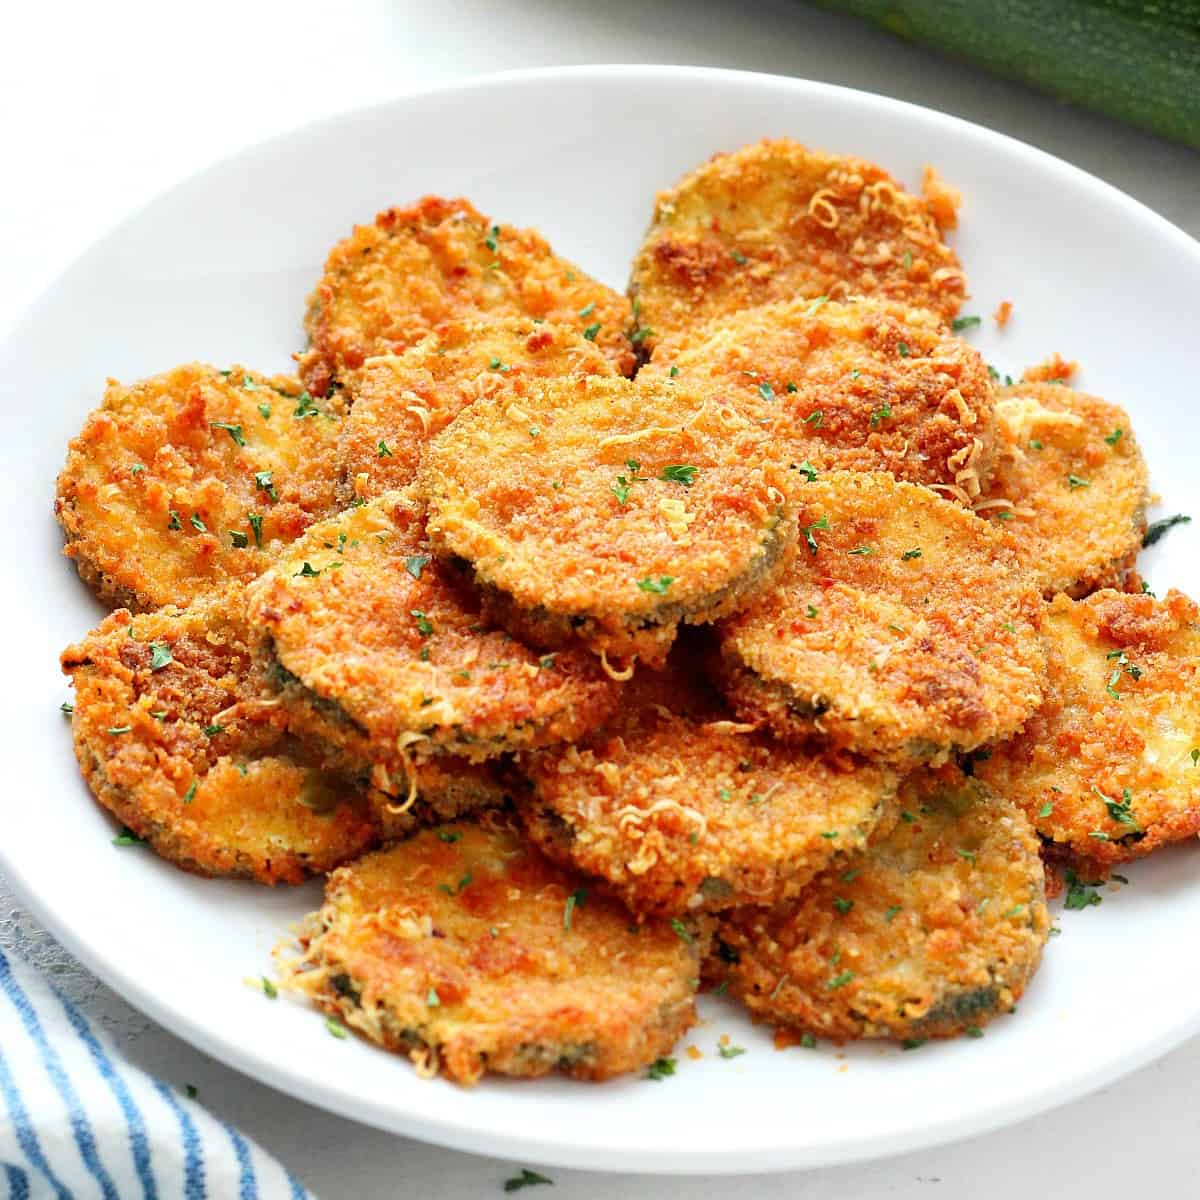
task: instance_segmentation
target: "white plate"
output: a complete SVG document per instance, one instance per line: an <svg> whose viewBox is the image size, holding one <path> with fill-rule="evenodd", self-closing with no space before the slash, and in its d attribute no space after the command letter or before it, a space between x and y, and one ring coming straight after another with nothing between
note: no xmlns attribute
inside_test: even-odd
<svg viewBox="0 0 1200 1200"><path fill-rule="evenodd" d="M985 1036L902 1053L891 1047L777 1051L728 1004L706 999L702 1024L687 1040L705 1053L695 1062L679 1046L679 1074L663 1082L488 1082L472 1091L418 1080L407 1063L356 1040L332 1040L313 1011L284 999L272 1003L241 983L269 969L268 952L287 924L319 901L319 884L292 891L192 879L139 850L112 847L112 827L83 790L58 705L69 693L55 666L58 652L100 616L66 560L49 509L66 442L99 399L105 376L132 379L193 358L283 370L301 339L300 314L328 246L378 209L429 192L466 195L500 219L543 229L557 249L620 289L657 190L715 151L782 134L878 161L913 187L929 161L965 193L957 242L974 294L965 311L989 314L1003 298L1016 304L1007 333L986 320L975 340L1003 372L1059 351L1084 363L1083 385L1128 407L1169 510L1196 509L1200 418L1191 387L1200 247L1176 228L1104 184L1031 148L958 120L886 99L807 82L710 70L622 67L526 72L414 95L292 132L207 169L137 212L87 251L33 303L0 351L7 467L0 478L9 540L1 605L10 685L2 691L6 815L0 865L32 911L96 973L160 1022L222 1060L299 1097L377 1126L452 1146L536 1162L605 1169L686 1172L753 1171L855 1160L984 1131L1066 1101L1162 1053L1200 1028L1200 873L1194 847L1177 850L1129 870L1133 883L1095 908L1060 915L1062 928L1016 1018L997 1021ZM1145 560L1151 582L1200 592L1200 525L1175 530ZM723 1061L714 1048L726 1031L747 1055Z"/></svg>

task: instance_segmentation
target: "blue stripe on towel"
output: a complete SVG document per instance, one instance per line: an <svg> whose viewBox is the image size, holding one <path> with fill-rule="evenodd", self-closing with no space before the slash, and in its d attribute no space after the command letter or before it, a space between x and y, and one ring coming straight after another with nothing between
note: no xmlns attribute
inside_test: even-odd
<svg viewBox="0 0 1200 1200"><path fill-rule="evenodd" d="M298 1179L289 1171L287 1174L287 1179L289 1184L292 1200L308 1200L309 1195L304 1187Z"/></svg>
<svg viewBox="0 0 1200 1200"><path fill-rule="evenodd" d="M5 1164L5 1174L8 1185L8 1200L29 1200L30 1194L30 1187L27 1175L23 1170L11 1164Z"/></svg>
<svg viewBox="0 0 1200 1200"><path fill-rule="evenodd" d="M155 1079L152 1085L175 1114L180 1124L185 1150L185 1200L205 1200L206 1193L204 1160L201 1142L191 1117L172 1092L162 1081Z"/></svg>
<svg viewBox="0 0 1200 1200"><path fill-rule="evenodd" d="M60 1200L73 1200L71 1194L56 1177L42 1151L40 1144L31 1124L2 1051L0 1049L0 1092L4 1097L19 1145L28 1160L46 1179ZM7 961L0 952L0 961L7 965Z"/></svg>
<svg viewBox="0 0 1200 1200"><path fill-rule="evenodd" d="M120 1200L112 1180L99 1157L94 1136L87 1116L57 1054L49 1044L34 1008L5 960L0 966L0 986L15 1007L30 1038L37 1048L49 1076L68 1109L73 1135L85 1164L100 1186L105 1200Z"/></svg>
<svg viewBox="0 0 1200 1200"><path fill-rule="evenodd" d="M226 1123L221 1123L232 1140L240 1169L238 1200L256 1200L259 1194L248 1145L239 1133Z"/></svg>
<svg viewBox="0 0 1200 1200"><path fill-rule="evenodd" d="M144 1119L124 1081L116 1071L109 1057L81 1014L67 998L53 989L64 1010L71 1025L88 1049L98 1070L112 1091L126 1119L135 1167L146 1200L158 1200L158 1190L154 1176Z"/></svg>

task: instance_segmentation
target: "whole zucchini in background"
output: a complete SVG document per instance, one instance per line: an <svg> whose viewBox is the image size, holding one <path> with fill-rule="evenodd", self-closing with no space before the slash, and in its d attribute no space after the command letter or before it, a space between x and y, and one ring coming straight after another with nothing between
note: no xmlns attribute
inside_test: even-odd
<svg viewBox="0 0 1200 1200"><path fill-rule="evenodd" d="M1200 150L1200 0L1159 0L1154 4L1129 0L813 0L818 6L866 18L898 36L979 64L999 74L1029 83L1062 98L1144 127Z"/></svg>

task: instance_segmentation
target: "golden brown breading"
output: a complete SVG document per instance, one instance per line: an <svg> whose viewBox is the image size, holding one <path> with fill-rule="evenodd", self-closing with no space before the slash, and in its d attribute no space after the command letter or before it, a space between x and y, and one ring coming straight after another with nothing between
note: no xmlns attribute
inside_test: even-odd
<svg viewBox="0 0 1200 1200"><path fill-rule="evenodd" d="M368 788L368 797L385 843L408 836L419 828L471 816L484 810L505 807L513 798L515 775L511 765L505 758L476 762L454 755L442 754L409 763L409 782L415 786L415 799L399 798L374 787ZM342 767L361 759L336 745L313 741L325 750L328 762Z"/></svg>
<svg viewBox="0 0 1200 1200"><path fill-rule="evenodd" d="M303 958L288 970L289 984L309 993L323 1009L388 1049L406 1052L429 1075L439 1070L458 1083L473 1084L486 1072L532 1077L558 1070L580 1078L602 1079L655 1062L692 1023L702 938L681 925L678 932L663 920L636 925L621 904L588 890L581 879L553 866L511 830L493 822L488 828L461 823L425 832L331 875L323 908L310 919Z"/></svg>
<svg viewBox="0 0 1200 1200"><path fill-rule="evenodd" d="M997 449L992 481L976 511L1002 526L1009 546L1049 598L1061 590L1077 598L1102 587L1122 588L1135 567L1146 526L1148 472L1126 413L1117 406L1057 384L1020 383L1002 390L996 404Z"/></svg>
<svg viewBox="0 0 1200 1200"><path fill-rule="evenodd" d="M549 656L532 651L506 633L482 624L476 598L454 567L433 558L425 535L423 509L405 492L394 492L315 527L248 591L250 621L261 637L260 650L295 726L322 743L339 749L360 769L371 769L374 785L389 793L419 786L409 769L411 762L434 753L454 753L475 760L580 736L609 715L620 689L581 648Z"/></svg>
<svg viewBox="0 0 1200 1200"><path fill-rule="evenodd" d="M438 550L466 559L480 585L500 595L494 610L519 633L551 646L579 636L596 651L662 663L681 620L702 623L734 610L772 575L793 536L792 506L784 495L788 471L770 463L761 431L728 407L672 383L594 379L515 380L511 391L472 406L430 444L417 482L430 502L429 536Z"/></svg>
<svg viewBox="0 0 1200 1200"><path fill-rule="evenodd" d="M338 399L315 404L293 378L263 376L238 366L228 371L192 363L125 387L110 379L102 406L92 412L72 444L58 481L55 514L67 537L66 554L75 559L81 576L107 604L145 611L170 603L182 605L232 581L246 581L258 575L285 544L297 538L312 522L335 512L333 456L343 410Z"/></svg>
<svg viewBox="0 0 1200 1200"><path fill-rule="evenodd" d="M1081 857L1103 863L1122 862L1145 855L1165 844L1200 834L1200 608L1175 590L1163 600L1103 590L1079 602L1060 594L1050 605L1043 626L1049 669L1048 699L1020 736L976 764L976 774L1024 808L1042 836L1064 844Z"/></svg>
<svg viewBox="0 0 1200 1200"><path fill-rule="evenodd" d="M603 878L636 912L680 913L726 909L739 904L770 904L794 895L836 856L862 848L895 797L898 779L891 771L846 756L825 755L772 740L735 721L708 686L681 662L678 651L665 671L640 670L627 688L618 715L583 742L527 755L522 763L533 789L519 804L533 840L551 857Z"/></svg>
<svg viewBox="0 0 1200 1200"><path fill-rule="evenodd" d="M657 197L651 226L634 261L630 287L639 327L634 336L644 349L688 327L753 306L798 297L873 295L936 311L947 321L958 311L966 284L956 255L943 243L929 201L909 193L882 169L861 159L826 154L783 139L765 140L713 158Z"/></svg>
<svg viewBox="0 0 1200 1200"><path fill-rule="evenodd" d="M862 475L834 472L804 486L799 521L803 539L782 581L744 612L720 625L722 682L736 709L748 720L763 721L785 736L820 732L837 744L891 762L943 761L951 751L970 749L1013 734L1041 702L1045 664L1036 631L1042 608L1039 593L992 528L965 509L942 500L928 490L881 474Z"/></svg>
<svg viewBox="0 0 1200 1200"><path fill-rule="evenodd" d="M937 314L875 299L842 303L795 299L729 314L660 339L639 378L678 378L681 383L719 394L768 430L778 455L794 463L806 460L820 469L884 471L911 482L935 485L968 503L976 499L991 456L993 390L984 361L974 349L946 331Z"/></svg>
<svg viewBox="0 0 1200 1200"><path fill-rule="evenodd" d="M771 911L741 908L718 925L716 977L759 1018L837 1041L858 1038L904 1039L906 1044L980 1030L993 1016L1013 1009L1037 967L1050 928L1037 838L1019 809L950 766L912 776L901 788L902 817L891 832L849 865L841 864L819 876L796 902Z"/></svg>
<svg viewBox="0 0 1200 1200"><path fill-rule="evenodd" d="M378 829L362 789L352 780L329 772L286 732L277 706L267 701L234 603L216 595L182 610L168 609L135 617L121 609L61 656L63 670L74 678L73 732L76 754L87 783L100 803L168 860L196 874L245 876L266 884L295 883L356 857L378 840Z"/></svg>
<svg viewBox="0 0 1200 1200"><path fill-rule="evenodd" d="M352 407L337 448L339 497L347 504L356 498L369 499L412 482L426 444L472 402L501 390L512 379L523 376L548 377L572 374L611 375L617 372L598 348L575 329L520 316L487 321L447 323L401 355L385 355L367 359L362 367L344 374L345 396Z"/></svg>
<svg viewBox="0 0 1200 1200"><path fill-rule="evenodd" d="M377 215L373 224L358 227L329 253L321 279L310 297L305 322L311 346L298 357L301 377L315 395L322 395L348 371L360 367L370 356L403 352L445 321L511 316L544 318L577 329L600 348L622 375L632 372L634 358L629 338L630 310L627 300L556 254L538 232L493 223L465 200L427 196L408 208L392 208Z"/></svg>

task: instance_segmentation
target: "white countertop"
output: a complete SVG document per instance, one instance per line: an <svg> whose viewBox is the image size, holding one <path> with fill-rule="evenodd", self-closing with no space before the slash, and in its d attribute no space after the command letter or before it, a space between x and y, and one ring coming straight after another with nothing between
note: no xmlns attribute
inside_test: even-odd
<svg viewBox="0 0 1200 1200"><path fill-rule="evenodd" d="M1200 154L1087 114L790 0L744 0L712 6L697 0L535 0L427 2L367 0L344 4L215 0L186 8L137 0L99 4L45 0L6 11L4 55L0 56L0 330L49 268L159 189L241 146L328 113L386 99L402 90L501 69L597 62L693 63L799 75L879 92L960 115L1040 146L1127 190L1195 236L1200 236ZM751 1188L756 1200L800 1196L911 1199L932 1194L990 1200L1023 1193L1099 1200L1151 1190L1168 1197L1198 1194L1200 1171L1192 1140L1200 1133L1200 1038L1107 1090L998 1134L866 1165L758 1178L672 1180L551 1170L557 1200L622 1197L706 1197ZM97 981L20 910L0 879L0 945L35 962L120 1040L130 1058L170 1081L196 1084L202 1101L273 1150L325 1200L410 1196L462 1198L500 1194L511 1165L425 1146L356 1126L262 1087L207 1058L136 1012Z"/></svg>

